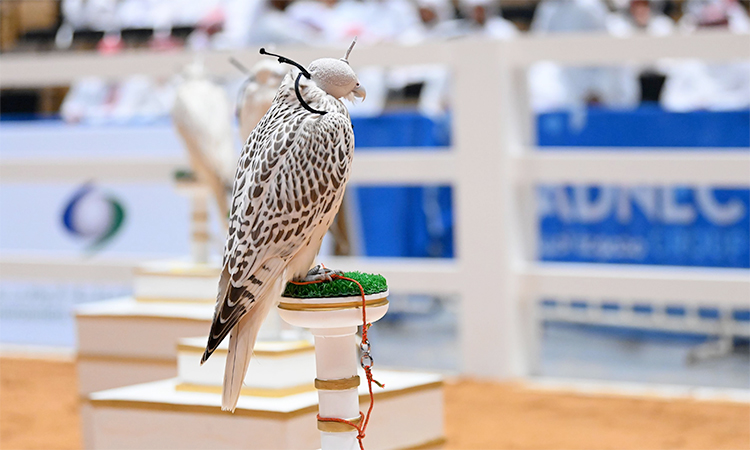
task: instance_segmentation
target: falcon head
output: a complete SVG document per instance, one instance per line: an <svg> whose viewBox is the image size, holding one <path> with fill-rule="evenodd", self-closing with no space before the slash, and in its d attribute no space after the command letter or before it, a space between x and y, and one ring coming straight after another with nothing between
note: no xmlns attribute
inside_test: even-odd
<svg viewBox="0 0 750 450"><path fill-rule="evenodd" d="M356 37L346 52L345 57L340 59L328 58L322 58L314 61L309 65L308 70L312 80L316 83L316 85L330 95L336 98L345 98L353 102L355 97L365 99L366 93L365 89L360 83L355 73L349 64L348 57L356 42Z"/></svg>

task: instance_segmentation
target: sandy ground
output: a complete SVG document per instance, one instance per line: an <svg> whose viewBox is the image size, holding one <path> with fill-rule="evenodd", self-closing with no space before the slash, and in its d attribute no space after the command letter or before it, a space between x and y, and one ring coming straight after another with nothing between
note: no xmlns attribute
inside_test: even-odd
<svg viewBox="0 0 750 450"><path fill-rule="evenodd" d="M81 436L78 409L77 381L74 362L1 358L0 363L0 450L31 449L81 449Z"/></svg>
<svg viewBox="0 0 750 450"><path fill-rule="evenodd" d="M741 449L750 449L750 405L739 404L634 398L607 398L528 390L516 384L503 384L463 380L446 384L446 449ZM1 358L0 363L0 449L77 449L82 445L77 404L75 366L72 362Z"/></svg>

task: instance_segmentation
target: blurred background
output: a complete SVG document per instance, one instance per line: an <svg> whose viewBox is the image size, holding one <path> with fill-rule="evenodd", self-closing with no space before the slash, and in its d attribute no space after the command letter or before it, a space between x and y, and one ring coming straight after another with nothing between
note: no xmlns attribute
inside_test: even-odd
<svg viewBox="0 0 750 450"><path fill-rule="evenodd" d="M641 386L724 389L729 397L747 399L750 388L750 271L750 199L748 163L750 144L750 3L736 0L48 0L2 0L0 9L0 348L6 354L75 354L75 305L132 294L132 268L148 260L185 258L190 252L191 200L174 189L173 171L187 165L186 153L169 117L184 64L199 59L235 106L248 77L228 63L230 55L251 68L262 45L293 56L305 65L316 57L341 55L354 36L359 39L350 60L367 92L367 101L349 106L356 135L356 153L366 171L380 154L399 176L354 176L333 234L321 252L328 258L358 257L369 267L407 267L404 285L392 285L391 310L372 330L379 365L505 380L520 377L542 385ZM212 258L218 260L224 238L220 223L211 223ZM238 156L242 139L235 125L232 138ZM500 343L490 342L493 328L502 329ZM429 286L431 272L440 276L440 285Z"/></svg>

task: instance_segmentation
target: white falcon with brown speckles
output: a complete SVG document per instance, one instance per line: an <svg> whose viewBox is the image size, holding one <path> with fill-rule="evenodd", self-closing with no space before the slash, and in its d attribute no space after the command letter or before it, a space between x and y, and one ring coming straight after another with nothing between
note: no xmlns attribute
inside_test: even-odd
<svg viewBox="0 0 750 450"><path fill-rule="evenodd" d="M347 109L340 99L364 98L365 93L347 60L351 46L344 59L323 58L312 62L308 68L295 68L284 78L271 107L250 135L240 157L233 188L229 228L213 322L202 362L208 358L226 336L231 332L223 389L222 409L234 411L261 323L272 307L276 305L287 281L306 279L320 247L322 240L341 204L353 159L354 137L351 121Z"/></svg>

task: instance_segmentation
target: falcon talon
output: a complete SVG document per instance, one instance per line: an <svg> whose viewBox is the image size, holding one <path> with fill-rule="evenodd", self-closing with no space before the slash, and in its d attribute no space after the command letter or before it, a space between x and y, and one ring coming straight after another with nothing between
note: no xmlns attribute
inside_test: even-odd
<svg viewBox="0 0 750 450"><path fill-rule="evenodd" d="M330 269L325 267L321 265L317 265L311 269L303 279L297 281L306 282L318 282L320 281L329 282L333 280L333 275L343 276L343 271Z"/></svg>

